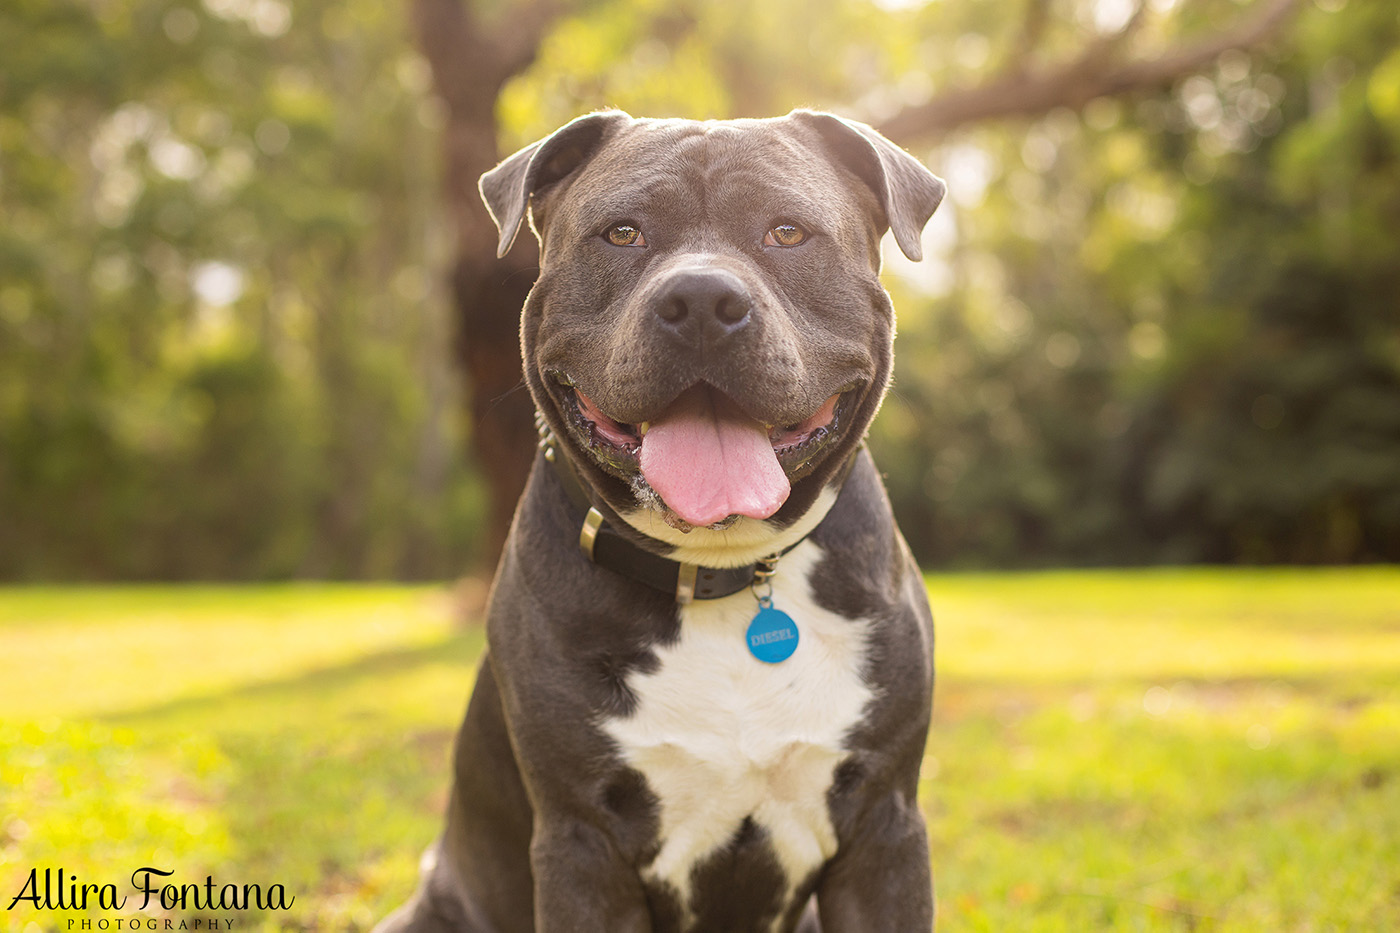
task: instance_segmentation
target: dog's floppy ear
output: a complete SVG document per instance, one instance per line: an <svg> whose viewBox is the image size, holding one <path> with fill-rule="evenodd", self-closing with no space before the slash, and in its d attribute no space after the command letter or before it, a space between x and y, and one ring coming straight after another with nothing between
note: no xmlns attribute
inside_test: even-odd
<svg viewBox="0 0 1400 933"><path fill-rule="evenodd" d="M946 194L946 184L915 158L867 125L825 113L795 109L789 116L819 132L835 158L869 185L882 203L891 232L904 255L915 262L922 258L921 231Z"/></svg>
<svg viewBox="0 0 1400 933"><path fill-rule="evenodd" d="M533 194L562 179L582 165L596 148L610 128L632 118L620 111L600 111L577 118L547 137L516 152L480 178L479 191L499 231L498 257L504 257L511 247L523 222Z"/></svg>

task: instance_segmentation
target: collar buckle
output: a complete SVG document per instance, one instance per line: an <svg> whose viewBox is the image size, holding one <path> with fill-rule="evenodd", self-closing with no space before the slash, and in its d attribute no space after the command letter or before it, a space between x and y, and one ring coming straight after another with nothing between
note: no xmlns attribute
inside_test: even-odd
<svg viewBox="0 0 1400 933"><path fill-rule="evenodd" d="M678 605L685 605L691 603L695 597L696 580L699 568L696 564L680 562L678 570L675 594L675 600Z"/></svg>
<svg viewBox="0 0 1400 933"><path fill-rule="evenodd" d="M595 561L594 550L599 531L604 520L603 514L595 507L590 506L580 531L579 540L579 547L585 558L591 562Z"/></svg>

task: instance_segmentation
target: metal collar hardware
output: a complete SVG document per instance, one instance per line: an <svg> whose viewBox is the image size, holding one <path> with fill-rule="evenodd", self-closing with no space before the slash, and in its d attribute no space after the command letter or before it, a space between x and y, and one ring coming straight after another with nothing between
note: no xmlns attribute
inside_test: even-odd
<svg viewBox="0 0 1400 933"><path fill-rule="evenodd" d="M682 562L679 565L675 595L676 602L681 605L688 604L694 600L696 581L699 568L696 564Z"/></svg>
<svg viewBox="0 0 1400 933"><path fill-rule="evenodd" d="M604 520L603 514L595 507L590 506L580 531L579 542L580 549L585 557L590 561L594 561L594 550L599 530Z"/></svg>

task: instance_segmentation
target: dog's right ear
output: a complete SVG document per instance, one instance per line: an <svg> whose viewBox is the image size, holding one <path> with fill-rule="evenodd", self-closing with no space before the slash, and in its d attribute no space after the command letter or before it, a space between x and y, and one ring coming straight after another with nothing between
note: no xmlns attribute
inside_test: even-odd
<svg viewBox="0 0 1400 933"><path fill-rule="evenodd" d="M532 195L561 180L581 166L596 149L599 143L620 123L632 120L627 114L616 110L596 112L577 118L547 137L516 152L480 178L479 191L499 231L498 257L504 257L511 247L525 218Z"/></svg>

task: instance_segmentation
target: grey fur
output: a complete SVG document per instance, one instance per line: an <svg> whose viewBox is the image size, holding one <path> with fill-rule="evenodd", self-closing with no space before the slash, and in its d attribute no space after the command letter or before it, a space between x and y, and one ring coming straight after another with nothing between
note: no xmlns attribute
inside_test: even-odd
<svg viewBox="0 0 1400 933"><path fill-rule="evenodd" d="M682 906L672 890L643 880L660 847L658 799L641 774L627 766L598 723L636 712L629 677L656 670L679 635L680 617L671 598L590 563L577 550L579 516L555 471L538 457L501 560L488 614L490 645L457 741L448 818L414 898L380 925L381 931L470 931L474 933L819 933L929 933L934 901L916 785L931 708L932 627L921 577L896 527L876 469L861 444L890 379L894 312L878 280L880 238L888 228L906 255L919 258L919 233L943 196L944 184L896 146L861 124L803 110L778 119L710 122L638 120L614 111L584 116L510 157L481 179L481 192L500 228L499 252L506 253L527 216L541 243L541 274L524 307L521 330L526 382L545 420L607 521L641 547L666 555L673 548L632 528L622 517L662 504L624 457L598 454L571 406L579 391L620 424L652 420L683 392L703 382L767 425L800 423L836 393L842 398L826 444L790 466L791 494L767 525L775 536L802 519L830 486L840 493L811 538L826 556L811 584L818 607L871 627L863 679L874 695L846 740L826 798L838 852L810 878L785 878L764 827L748 820L728 845L692 867L693 899ZM695 267L720 269L744 299L743 318L719 327L671 327L662 312ZM803 245L784 250L762 245L766 229L794 223L810 233ZM614 247L601 234L622 222L644 231L646 248Z"/></svg>

